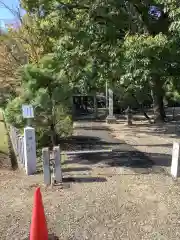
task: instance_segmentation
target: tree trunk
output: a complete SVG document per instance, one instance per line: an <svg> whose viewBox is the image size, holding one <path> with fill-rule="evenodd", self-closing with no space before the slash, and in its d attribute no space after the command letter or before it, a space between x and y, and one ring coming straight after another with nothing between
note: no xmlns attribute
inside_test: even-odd
<svg viewBox="0 0 180 240"><path fill-rule="evenodd" d="M147 120L150 121L150 117L148 115L145 111L144 108L139 102L135 95L132 93L132 95L135 100L141 109L142 112Z"/></svg>
<svg viewBox="0 0 180 240"><path fill-rule="evenodd" d="M96 120L98 116L97 100L96 94L95 93L94 98L94 116Z"/></svg>
<svg viewBox="0 0 180 240"><path fill-rule="evenodd" d="M52 146L56 146L57 144L57 135L55 127L55 125L53 124L50 125L51 136L51 140Z"/></svg>
<svg viewBox="0 0 180 240"><path fill-rule="evenodd" d="M165 120L166 116L164 108L164 104L163 100L164 96L163 83L158 76L153 79L152 86L152 94L153 102L154 118L155 122L163 122Z"/></svg>

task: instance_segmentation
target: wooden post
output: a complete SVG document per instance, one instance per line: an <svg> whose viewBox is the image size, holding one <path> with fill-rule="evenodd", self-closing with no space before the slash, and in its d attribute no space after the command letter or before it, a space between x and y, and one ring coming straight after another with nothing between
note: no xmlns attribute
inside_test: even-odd
<svg viewBox="0 0 180 240"><path fill-rule="evenodd" d="M42 151L43 168L44 176L44 184L49 185L51 184L51 179L50 164L50 156L49 149L47 148L43 148Z"/></svg>

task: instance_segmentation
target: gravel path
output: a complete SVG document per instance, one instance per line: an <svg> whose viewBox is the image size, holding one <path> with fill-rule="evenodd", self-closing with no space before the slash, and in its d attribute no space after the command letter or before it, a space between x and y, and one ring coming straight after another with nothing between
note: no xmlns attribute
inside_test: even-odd
<svg viewBox="0 0 180 240"><path fill-rule="evenodd" d="M142 152L148 157L153 160L156 166L160 166L168 172L170 172L170 168L172 155L172 149L174 141L180 142L180 138L179 138L177 130L175 128L176 125L172 126L172 124L167 123L160 126L152 125L147 123L147 121L134 121L134 126L133 124L130 128L121 121L116 124L112 124L110 127L112 131L112 136L125 142L130 145L138 151ZM173 132L172 130L173 127Z"/></svg>
<svg viewBox="0 0 180 240"><path fill-rule="evenodd" d="M61 240L83 240L87 239L100 240L118 239L127 240L153 240L157 239L170 240L180 239L180 207L179 200L180 192L179 181L175 182L168 175L163 172L157 173L152 166L148 165L137 164L139 156L147 162L146 158L141 155L132 155L139 152L123 142L125 141L112 140L103 127L100 129L101 123L96 123L92 126L80 126L76 125L76 134L89 136L89 141L93 139L95 148L102 146L106 147L110 145L114 148L115 152L119 152L120 156L114 157L113 162L120 161L115 167L107 163L112 159L108 155L100 158L97 155L91 158L84 156L79 159L75 158L70 158L64 166L64 176L67 181L69 176L80 179L77 181L64 183L63 189L59 187L46 187L42 186L43 178L42 174L30 177L25 176L22 172L18 171L12 172L4 169L0 173L0 188L1 192L0 199L0 218L1 222L0 229L0 239L4 240L8 239L17 240L26 239L28 235L32 209L33 195L35 188L40 184L48 223L49 231L56 234ZM131 161L135 161L136 164L127 165L127 153ZM152 169L152 171L145 171L143 175L140 168L147 169ZM84 142L86 148L92 144ZM78 169L84 169L84 171L78 171ZM99 137L95 139L95 135Z"/></svg>

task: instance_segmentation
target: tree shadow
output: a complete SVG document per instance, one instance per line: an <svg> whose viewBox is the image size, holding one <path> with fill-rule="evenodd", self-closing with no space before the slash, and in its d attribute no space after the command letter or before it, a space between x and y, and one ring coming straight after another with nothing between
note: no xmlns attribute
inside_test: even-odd
<svg viewBox="0 0 180 240"><path fill-rule="evenodd" d="M133 147L141 146L148 147L171 147L174 145L170 143L168 144L144 144L146 145L140 144L133 144Z"/></svg>
<svg viewBox="0 0 180 240"><path fill-rule="evenodd" d="M134 115L133 118L138 124L132 124L134 125L130 128L132 129L138 127L146 127L149 129L139 130L139 132L143 133L148 134L148 133L156 136L163 135L169 135L168 137L180 139L180 109L178 106L175 110L176 115L174 120L173 121L172 108L169 108L165 109L166 113L167 116L169 120L167 122L159 123L145 123L143 122L148 120L146 118L141 115L142 116L138 116ZM147 113L152 114L153 114L153 112L151 108Z"/></svg>
<svg viewBox="0 0 180 240"><path fill-rule="evenodd" d="M144 121L140 120L132 124L132 126L126 126L125 131L131 133L152 135L153 136L157 136L168 135L168 137L172 138L176 138L180 139L180 121L176 121L160 123L145 123ZM122 125L122 122L121 123Z"/></svg>
<svg viewBox="0 0 180 240"><path fill-rule="evenodd" d="M90 123L89 126L84 127L82 126L75 126L74 129L75 129L78 130L76 129L90 130L99 130L100 131L109 130L109 128L105 126L92 126Z"/></svg>
<svg viewBox="0 0 180 240"><path fill-rule="evenodd" d="M75 168L71 167L67 167L69 168L62 168L62 172L75 172L84 171L88 171L92 170L92 168L86 167L73 167Z"/></svg>
<svg viewBox="0 0 180 240"><path fill-rule="evenodd" d="M64 183L77 182L82 183L80 182L84 183L99 182L105 182L107 181L106 178L100 177L64 177L63 180Z"/></svg>
<svg viewBox="0 0 180 240"><path fill-rule="evenodd" d="M124 141L115 140L111 143L108 142L103 140L99 137L96 137L79 135L78 136L74 136L69 138L64 139L60 139L59 142L60 146L62 151L71 151L86 150L90 150L109 149L113 147L113 146L116 147L120 145L120 144L124 144Z"/></svg>
<svg viewBox="0 0 180 240"><path fill-rule="evenodd" d="M133 151L121 151L115 150L109 153L103 153L77 154L70 157L72 158L68 160L63 164L70 164L77 163L85 165L91 165L95 164L102 163L107 166L116 166L141 167L152 167L153 163L146 155L141 152L131 150Z"/></svg>
<svg viewBox="0 0 180 240"><path fill-rule="evenodd" d="M74 164L91 165L95 165L95 163L98 167L98 164L111 167L119 167L140 168L152 168L153 166L168 167L171 165L171 155L167 154L149 153L142 152L138 151L123 151L125 152L119 151L114 151L111 153L102 154L104 153L94 154L95 153L88 154L77 154L73 156L70 157L72 158L68 160L63 164Z"/></svg>
<svg viewBox="0 0 180 240"><path fill-rule="evenodd" d="M59 240L59 238L54 234L49 234L48 236L48 240Z"/></svg>
<svg viewBox="0 0 180 240"><path fill-rule="evenodd" d="M146 154L146 158L147 156L148 158L153 160L155 166L168 167L172 166L171 165L172 160L172 156L169 154L163 153L165 154L160 153L162 154L158 153L150 153Z"/></svg>
<svg viewBox="0 0 180 240"><path fill-rule="evenodd" d="M171 166L171 155L164 153L163 154L153 153L147 154L149 153L138 151L132 146L128 144L123 141L116 139L109 135L109 132L105 130L104 131L88 131L83 127L78 132L82 135L75 136L69 139L67 139L67 143L71 143L74 147L71 151L83 150L111 149L112 149L112 152L86 153L79 154L75 153L74 155L69 155L67 160L61 164L79 164L85 166L91 166L95 165L98 167L106 166L104 167L123 167L132 168L135 172L137 168L138 169L151 169L155 166L163 167L164 166ZM132 128L134 127L135 131L137 129L136 125L131 128L127 128L127 131L129 131L133 134ZM167 144L166 143L166 147L171 147L173 144ZM151 145L154 146L161 147L161 143L157 145ZM150 124L145 124L145 127L152 125ZM140 146L136 142L134 146ZM99 134L100 137L95 137ZM165 146L163 143L162 146Z"/></svg>
<svg viewBox="0 0 180 240"><path fill-rule="evenodd" d="M48 240L59 240L59 236L58 238L55 234L48 234ZM23 239L24 240L29 240L30 238L30 234L28 237Z"/></svg>

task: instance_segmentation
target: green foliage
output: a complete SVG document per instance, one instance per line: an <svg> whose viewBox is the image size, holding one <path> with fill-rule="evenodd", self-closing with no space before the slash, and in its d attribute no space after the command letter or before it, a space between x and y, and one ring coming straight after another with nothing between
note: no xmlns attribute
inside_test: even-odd
<svg viewBox="0 0 180 240"><path fill-rule="evenodd" d="M70 107L72 92L72 90L66 78L64 78L60 72L60 67L58 61L53 57L55 56L51 54L46 56L40 60L38 64L30 64L24 67L23 76L23 82L25 91L25 95L29 100L30 103L34 106L35 112L35 118L36 124L40 126L44 126L47 130L46 131L47 134L53 136L54 142L57 135L61 136L66 134L67 136L66 126L67 125L72 127L72 122L69 121L67 117L68 117ZM61 123L61 121L64 121L66 125L59 127L58 123ZM60 106L63 110L63 114L61 110L61 119L59 113ZM61 129L64 128L64 131Z"/></svg>
<svg viewBox="0 0 180 240"><path fill-rule="evenodd" d="M159 76L159 81L165 82L165 78L169 75L169 68L168 59L170 55L168 38L164 35L160 34L154 37L147 35L142 35L126 36L124 43L122 47L123 54L122 67L124 73L121 77L120 84L127 87L129 91L132 91L137 93L142 91L142 89L147 89L148 92L150 87L147 87L152 85L154 80L154 76Z"/></svg>
<svg viewBox="0 0 180 240"><path fill-rule="evenodd" d="M55 115L55 116L57 120L55 127L56 131L56 133L58 136L58 138L67 137L72 135L73 131L73 125L72 120L69 114L68 113L67 108L66 111L62 105L60 106L58 106L57 109L58 109ZM36 134L37 144L37 148L40 149L47 146L47 147L52 144L51 141L51 132L49 127L44 127L43 125L40 125L36 126Z"/></svg>
<svg viewBox="0 0 180 240"><path fill-rule="evenodd" d="M58 136L63 137L71 136L73 132L73 127L72 129L73 124L71 116L68 113L68 109L66 109L61 105L60 104L57 108L56 115L57 122L56 123L56 129Z"/></svg>
<svg viewBox="0 0 180 240"><path fill-rule="evenodd" d="M72 90L66 78L63 78L59 72L60 67L58 63L52 54L45 56L40 60L38 64L29 64L24 67L21 72L22 76L22 80L23 94L9 103L6 109L6 114L7 118L10 123L19 127L23 127L24 123L22 116L21 110L22 106L25 102L33 105L35 114L34 125L35 123L38 139L38 145L44 141L43 139L49 139L51 136L51 140L55 145L56 139L55 135L59 137L63 136L67 136L72 133L72 122L70 116L70 105L72 93Z"/></svg>
<svg viewBox="0 0 180 240"><path fill-rule="evenodd" d="M25 123L22 117L22 105L24 102L24 101L21 97L17 97L8 103L6 108L5 111L6 118L8 122L9 123L16 127L21 128L23 127Z"/></svg>
<svg viewBox="0 0 180 240"><path fill-rule="evenodd" d="M69 106L69 96L73 93L87 93L104 90L106 81L120 96L122 101L133 101L134 97L141 103L146 100L152 95L156 111L163 115L163 99L165 95L164 91L179 92L180 52L180 46L179 42L180 34L180 18L179 11L180 7L178 1L170 0L163 1L159 0L142 1L132 0L123 2L118 0L96 0L92 1L88 0L71 0L57 1L43 0L39 1L31 0L22 0L21 4L26 9L28 18L32 26L32 31L28 31L32 37L32 42L36 47L36 52L38 56L36 65L29 65L25 67L24 72L23 79L26 97L36 108L37 115L44 124L50 124L58 106L60 102L65 106ZM149 12L151 6L157 6L161 14L158 18L152 16ZM174 86L167 90L168 81ZM41 59L46 53L53 53L54 54L47 55Z"/></svg>

